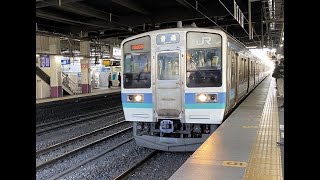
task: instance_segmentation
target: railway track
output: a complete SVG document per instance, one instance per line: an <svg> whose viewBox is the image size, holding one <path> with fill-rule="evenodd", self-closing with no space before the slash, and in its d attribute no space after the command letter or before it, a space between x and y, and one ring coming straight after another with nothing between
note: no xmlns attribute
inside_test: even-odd
<svg viewBox="0 0 320 180"><path fill-rule="evenodd" d="M99 118L105 116L118 113L122 113L122 107L119 106L115 109L110 111L106 110L106 112L93 114L78 117L74 117L68 118L53 122L42 124L37 126L36 129L36 135L42 134L42 133L58 129L64 127L82 122L88 121L95 118Z"/></svg>
<svg viewBox="0 0 320 180"><path fill-rule="evenodd" d="M96 111L84 114L79 114L81 115L72 116L67 118L61 119L63 120L58 120L54 122L48 122L40 123L36 124L36 128L39 128L47 126L56 122L60 122L66 120L76 118L82 118L87 116L99 114L107 112L110 109L105 109L97 111Z"/></svg>
<svg viewBox="0 0 320 180"><path fill-rule="evenodd" d="M96 155L80 163L75 166L73 166L63 171L62 171L55 175L47 179L49 180L55 180L59 178L80 168L86 164L100 158L102 156L103 156L109 152L114 150L120 146L121 146L129 142L135 140L132 138L130 138L126 140L121 142L114 146L104 151L103 151Z"/></svg>
<svg viewBox="0 0 320 180"><path fill-rule="evenodd" d="M130 130L132 130L132 126L131 126L122 130L107 136L94 141L88 144L82 146L64 154L58 156L53 159L48 160L40 164L40 163L36 165L36 170L38 171L44 168L57 162L67 158L78 153L83 150L91 147L95 145L113 137L120 134ZM49 150L43 149L45 150L38 151L37 154L45 153L51 151ZM52 151L52 149L56 149L58 147L49 147ZM56 145L59 146L66 146L64 145ZM71 141L75 141L73 138Z"/></svg>
<svg viewBox="0 0 320 180"><path fill-rule="evenodd" d="M55 144L43 149L36 151L36 156L38 156L59 148L75 142L85 138L90 138L88 137L94 136L109 129L113 127L127 123L129 122L124 121L123 117L116 119L115 121L119 121L117 123L104 127L100 128L90 132L80 135L62 142ZM123 120L123 121L120 121L118 120Z"/></svg>
<svg viewBox="0 0 320 180"><path fill-rule="evenodd" d="M53 121L81 114L85 114L89 113L93 111L105 109L107 107L113 107L121 105L120 101L121 97L119 92L114 93L104 94L89 96L81 97L57 101L48 102L44 103L40 103L36 105L36 119L37 123L40 122L44 122Z"/></svg>
<svg viewBox="0 0 320 180"><path fill-rule="evenodd" d="M155 150L153 151L148 155L139 161L135 163L132 167L128 169L118 176L113 179L115 180L123 180L127 178L132 174L141 166L149 160L160 152L161 151Z"/></svg>

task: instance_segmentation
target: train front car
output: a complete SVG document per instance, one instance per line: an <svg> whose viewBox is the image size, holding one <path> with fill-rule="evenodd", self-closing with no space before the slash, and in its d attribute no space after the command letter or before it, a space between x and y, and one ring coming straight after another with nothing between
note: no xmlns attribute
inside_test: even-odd
<svg viewBox="0 0 320 180"><path fill-rule="evenodd" d="M154 31L137 35L127 39L122 42L122 73L123 71L122 98L123 108L126 121L133 121L133 132L137 145L167 151L195 151L210 135L218 126L222 122L224 114L226 97L224 57L226 42L222 39L226 39L225 34L219 30L215 30L196 28L179 28L175 29L163 30Z"/></svg>

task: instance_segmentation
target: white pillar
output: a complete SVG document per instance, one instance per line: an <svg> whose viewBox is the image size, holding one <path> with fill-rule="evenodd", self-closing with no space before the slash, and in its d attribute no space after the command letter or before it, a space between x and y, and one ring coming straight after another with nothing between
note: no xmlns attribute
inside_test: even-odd
<svg viewBox="0 0 320 180"><path fill-rule="evenodd" d="M50 79L51 93L51 97L59 97L63 96L62 84L61 71L61 56L51 55L50 56L50 72L51 76Z"/></svg>
<svg viewBox="0 0 320 180"><path fill-rule="evenodd" d="M51 65L50 64L51 76L50 80L51 92L51 97L59 97L63 96L62 84L61 75L61 69L60 42L60 38L58 37L49 37L48 42L49 40L48 46L49 44L49 54L53 54L54 55L50 55L50 59Z"/></svg>
<svg viewBox="0 0 320 180"><path fill-rule="evenodd" d="M90 62L90 42L88 41L80 41L80 55L84 57L80 62L81 64L81 77L82 93L89 93L91 92L90 81L90 74L89 69L90 65L89 60Z"/></svg>

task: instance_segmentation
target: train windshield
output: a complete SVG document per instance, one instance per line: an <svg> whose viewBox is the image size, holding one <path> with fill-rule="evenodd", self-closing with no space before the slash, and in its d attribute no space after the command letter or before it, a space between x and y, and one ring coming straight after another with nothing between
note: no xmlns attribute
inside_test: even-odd
<svg viewBox="0 0 320 180"><path fill-rule="evenodd" d="M221 40L221 36L217 34L203 33L191 32L187 34L187 70L186 68L187 74L187 87L220 87L222 84L222 61Z"/></svg>
<svg viewBox="0 0 320 180"><path fill-rule="evenodd" d="M151 73L150 68L151 70L150 63L150 53L132 53L128 54L125 54L124 65L124 88L150 88L151 83L150 74Z"/></svg>
<svg viewBox="0 0 320 180"><path fill-rule="evenodd" d="M150 88L151 86L151 77L150 44L150 38L149 36L137 39L127 42L123 45L123 82L124 88Z"/></svg>

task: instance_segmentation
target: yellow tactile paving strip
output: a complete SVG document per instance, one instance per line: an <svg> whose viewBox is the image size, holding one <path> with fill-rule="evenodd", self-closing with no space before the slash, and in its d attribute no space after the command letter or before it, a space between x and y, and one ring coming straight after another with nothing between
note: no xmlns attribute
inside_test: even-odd
<svg viewBox="0 0 320 180"><path fill-rule="evenodd" d="M258 129L256 141L251 152L249 162L247 166L244 179L247 180L282 180L283 178L282 174L281 157L281 153L280 148L277 144L278 141L280 141L279 122L278 115L277 102L276 91L274 90L275 82L273 79L269 88L269 92L266 101L263 111L260 124Z"/></svg>

